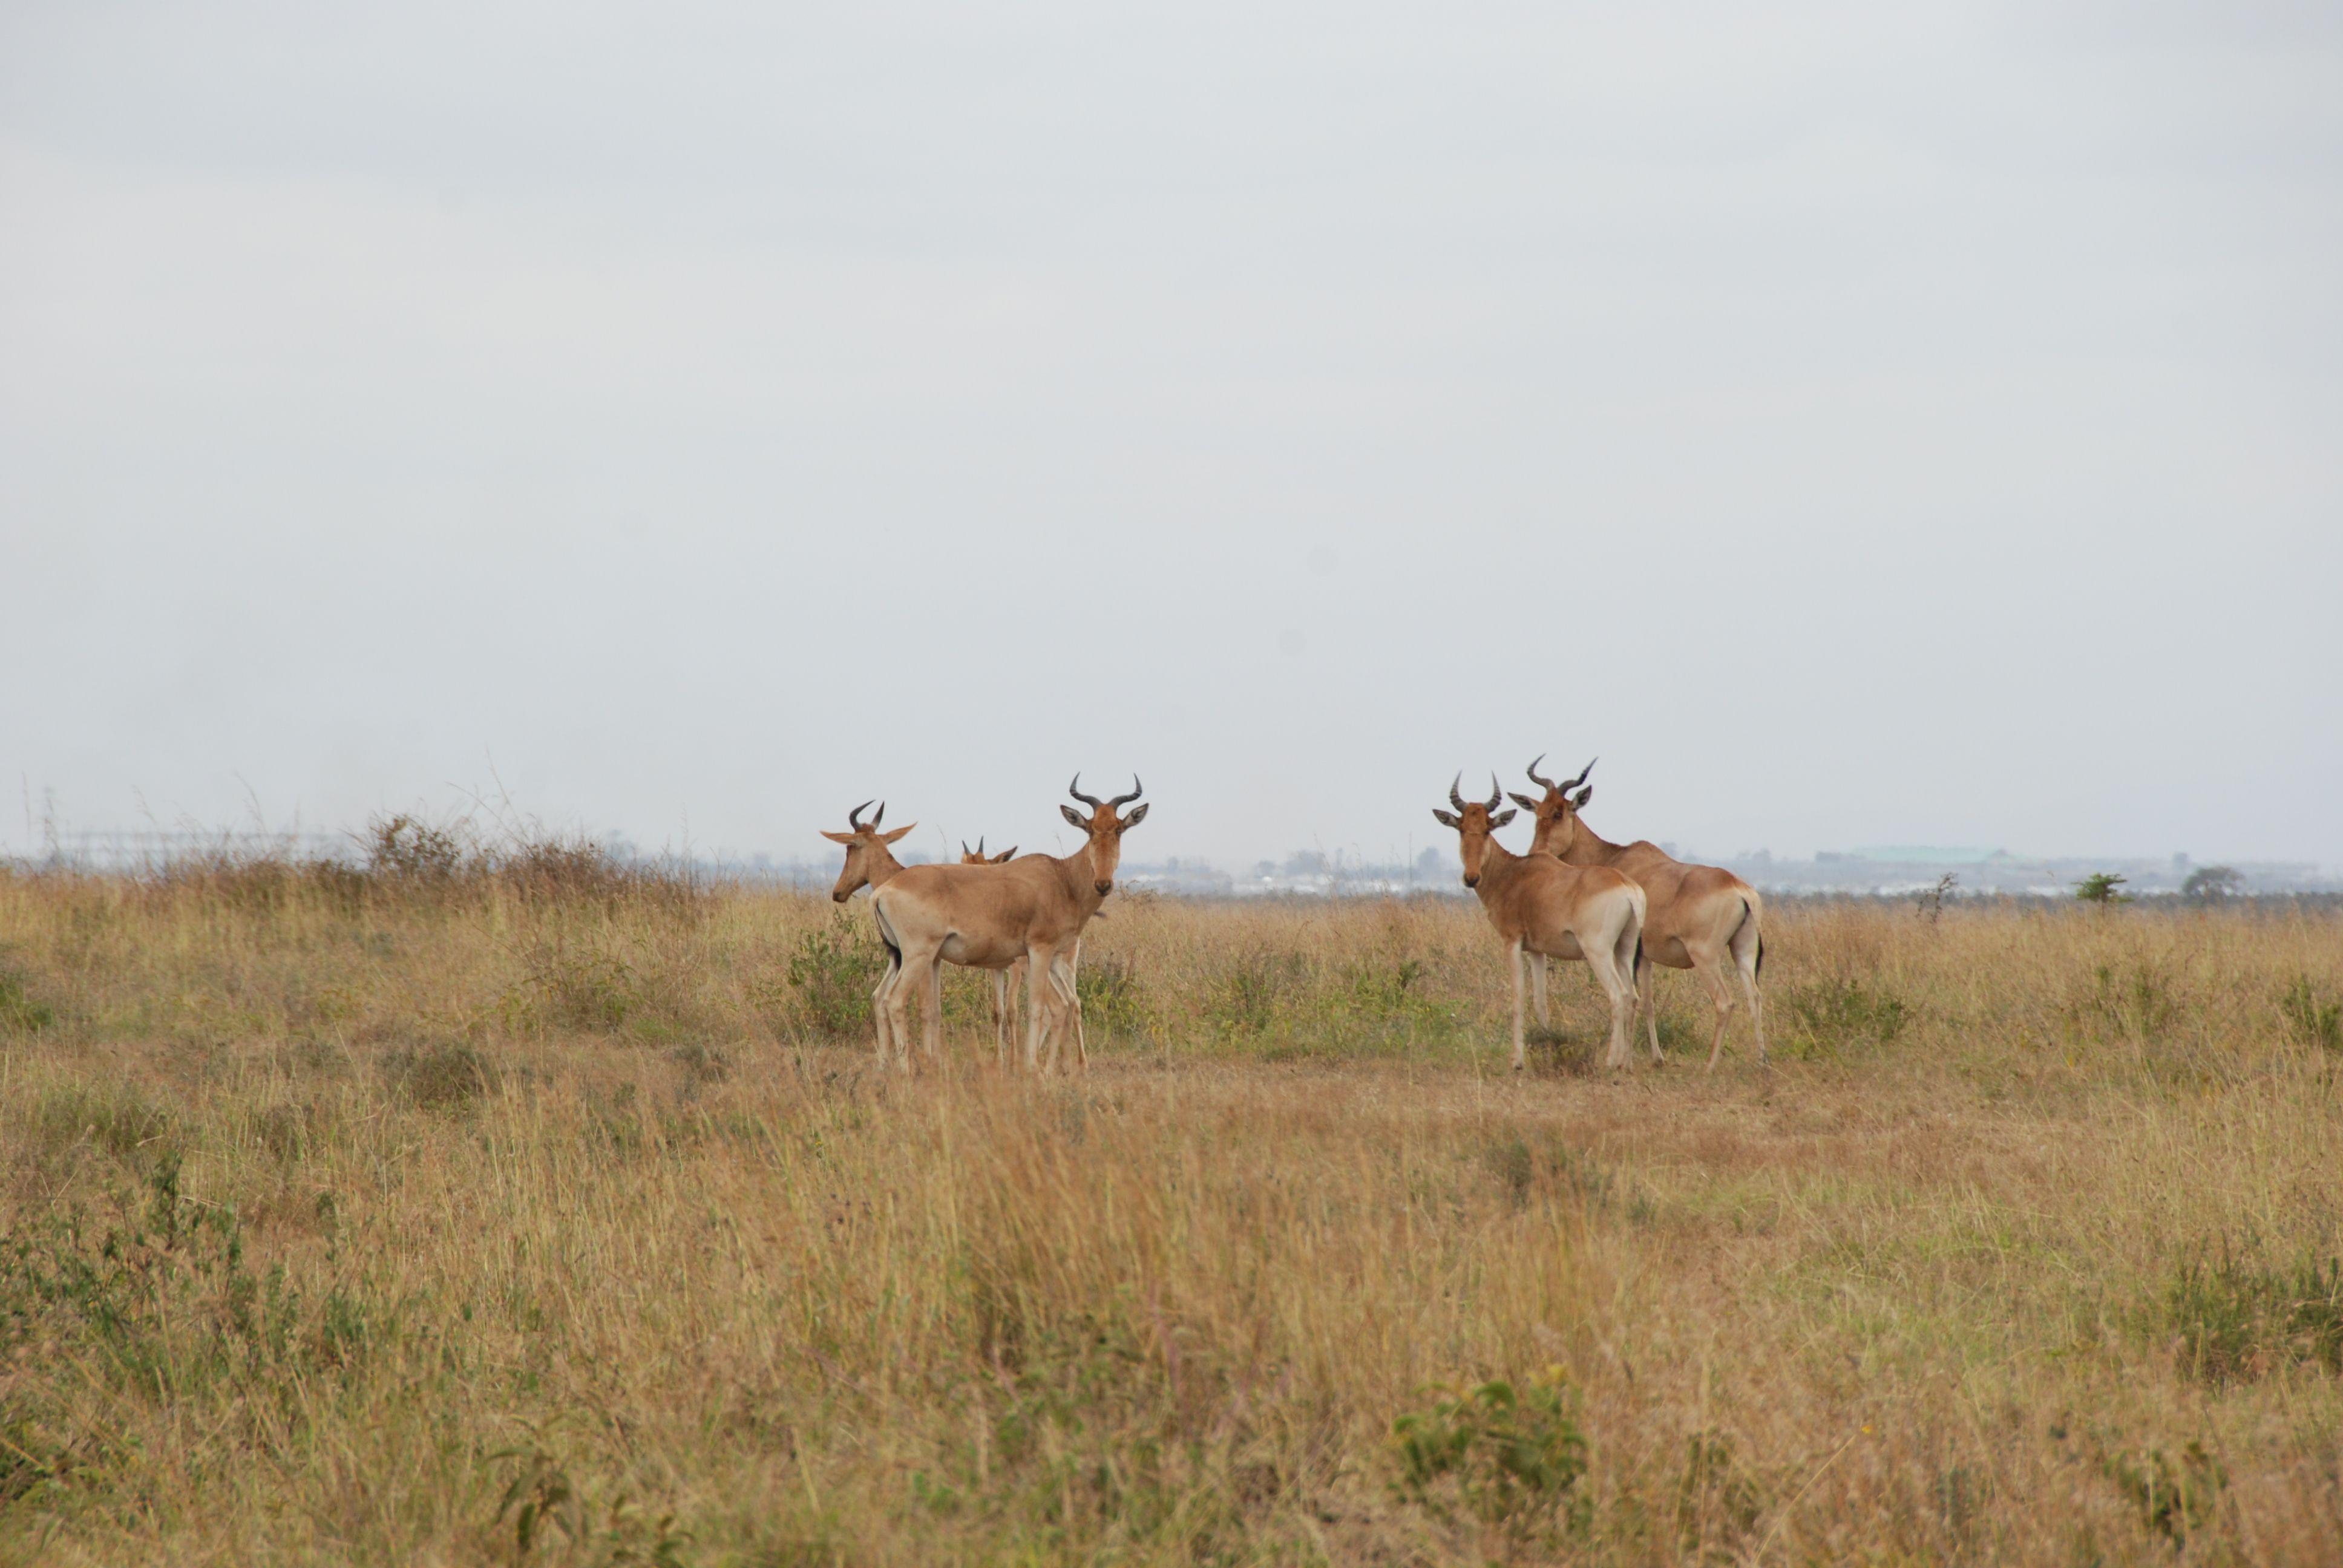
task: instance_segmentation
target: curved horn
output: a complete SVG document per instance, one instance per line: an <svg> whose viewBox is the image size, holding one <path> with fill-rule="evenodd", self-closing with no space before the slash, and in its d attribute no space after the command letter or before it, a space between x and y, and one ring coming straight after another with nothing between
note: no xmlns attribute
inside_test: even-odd
<svg viewBox="0 0 2343 1568"><path fill-rule="evenodd" d="M1493 814L1503 805L1503 791L1493 769L1492 775L1493 791L1485 808Z"/></svg>
<svg viewBox="0 0 2343 1568"><path fill-rule="evenodd" d="M849 817L850 828L856 831L862 830L862 825L859 819L860 812L871 805L872 801L867 799L850 811Z"/></svg>
<svg viewBox="0 0 2343 1568"><path fill-rule="evenodd" d="M1590 760L1578 776L1562 788L1567 789L1574 789L1584 782L1593 767L1599 759L1599 757Z"/></svg>
<svg viewBox="0 0 2343 1568"><path fill-rule="evenodd" d="M1071 797L1096 809L1105 804L1094 797L1081 792L1079 789L1079 781L1080 776L1078 771L1070 786L1069 792Z"/></svg>
<svg viewBox="0 0 2343 1568"><path fill-rule="evenodd" d="M1110 809L1117 809L1139 799L1143 791L1143 788L1138 777L1134 772L1134 788L1132 791L1111 799L1108 802Z"/></svg>
<svg viewBox="0 0 2343 1568"><path fill-rule="evenodd" d="M984 852L984 837L980 834L975 852L980 857ZM965 851L965 844L963 846Z"/></svg>
<svg viewBox="0 0 2343 1568"><path fill-rule="evenodd" d="M870 828L877 829L883 820L884 812L886 809L886 804L883 800L879 803L877 809L874 813L870 824Z"/></svg>
<svg viewBox="0 0 2343 1568"><path fill-rule="evenodd" d="M1466 809L1466 804L1460 794L1461 770L1452 783L1450 794L1452 803L1459 814Z"/></svg>
<svg viewBox="0 0 2343 1568"><path fill-rule="evenodd" d="M1554 790L1556 787L1554 781L1539 774L1537 769L1545 753L1540 753L1537 759L1534 759L1526 770L1528 777L1532 782L1548 790Z"/></svg>

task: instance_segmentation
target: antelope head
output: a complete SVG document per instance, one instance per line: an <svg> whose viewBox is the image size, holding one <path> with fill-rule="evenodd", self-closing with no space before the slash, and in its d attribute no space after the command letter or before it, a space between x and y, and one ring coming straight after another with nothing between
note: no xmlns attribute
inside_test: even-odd
<svg viewBox="0 0 2343 1568"><path fill-rule="evenodd" d="M1060 808L1067 821L1087 835L1096 891L1101 898L1111 891L1114 873L1119 864L1121 835L1145 819L1149 805L1142 803L1126 816L1118 818L1118 809L1139 799L1143 788L1134 774L1134 790L1103 801L1079 790L1079 773L1070 785L1069 795L1091 809L1088 816L1063 803Z"/></svg>
<svg viewBox="0 0 2343 1568"><path fill-rule="evenodd" d="M1433 814L1443 825L1459 831L1464 886L1477 888L1493 831L1511 821L1517 813L1510 809L1499 811L1503 797L1493 774L1493 792L1487 801L1468 803L1461 797L1461 771L1452 785L1450 799L1455 809L1453 813L1435 808Z"/></svg>
<svg viewBox="0 0 2343 1568"><path fill-rule="evenodd" d="M962 854L960 863L963 865L996 865L1005 863L1016 854L1016 846L996 855L988 856L983 849L983 839L981 836L976 848L971 850L963 840Z"/></svg>
<svg viewBox="0 0 2343 1568"><path fill-rule="evenodd" d="M887 848L913 829L917 822L883 834L879 829L886 806L881 802L868 824L860 821L860 814L872 804L867 800L849 813L849 832L822 830L822 836L847 848L846 860L831 895L835 902L843 902L870 880L871 870L893 860Z"/></svg>
<svg viewBox="0 0 2343 1568"><path fill-rule="evenodd" d="M1536 769L1544 753L1527 769L1530 779L1544 790L1543 797L1535 800L1516 792L1510 797L1521 807L1534 812L1535 826L1531 848L1534 852L1543 850L1560 858L1567 852L1579 827L1577 814L1592 798L1593 789L1584 782L1595 761L1591 760L1575 779L1558 782L1540 775Z"/></svg>

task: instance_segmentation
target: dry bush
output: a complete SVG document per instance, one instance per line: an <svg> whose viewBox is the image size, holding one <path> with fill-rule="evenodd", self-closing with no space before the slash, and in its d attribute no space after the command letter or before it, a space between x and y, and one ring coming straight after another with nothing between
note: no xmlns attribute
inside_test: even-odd
<svg viewBox="0 0 2343 1568"><path fill-rule="evenodd" d="M2343 933L2333 914L1856 906L1775 906L1765 969L1780 1065L1757 1071L1738 1023L1721 1071L1704 1074L1707 1008L1686 976L1662 972L1664 1019L1694 1057L1630 1073L1503 1072L1504 970L1476 909L1443 900L1215 906L1118 899L1083 946L1094 1071L1045 1083L994 1070L980 976L950 978L947 1070L906 1080L877 1071L854 999L870 973L862 910L571 866L428 857L362 883L246 866L152 879L0 877L0 993L40 1021L0 1027L0 1559L53 1562L1879 1562L2324 1563L2343 1533L2343 1177L2331 1010L2343 994ZM1557 966L1552 1060L1573 1062L1607 1021L1581 969Z"/></svg>

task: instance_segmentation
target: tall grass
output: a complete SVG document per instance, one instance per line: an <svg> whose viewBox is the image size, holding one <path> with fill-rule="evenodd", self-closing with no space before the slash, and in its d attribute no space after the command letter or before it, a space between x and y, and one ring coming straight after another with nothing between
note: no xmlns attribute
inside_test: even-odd
<svg viewBox="0 0 2343 1568"><path fill-rule="evenodd" d="M2339 1053L2325 1021L2343 1000L2343 929L2332 915L1775 906L1765 973L1781 1064L1756 1071L1740 1020L1718 1075L1681 1058L1615 1081L1583 1070L1607 1020L1575 969L1558 970L1556 1028L1522 1078L1503 1072L1504 970L1475 908L1444 900L1207 906L1117 896L1082 952L1093 1071L1046 1083L995 1070L981 983L950 977L945 1071L883 1075L866 1038L867 912L615 867L580 845L555 856L442 854L413 832L364 869L224 862L141 879L0 875L0 1559L70 1563L1883 1562L2328 1563L2343 1536ZM1705 1043L1707 1007L1686 978L1662 973L1669 1036Z"/></svg>

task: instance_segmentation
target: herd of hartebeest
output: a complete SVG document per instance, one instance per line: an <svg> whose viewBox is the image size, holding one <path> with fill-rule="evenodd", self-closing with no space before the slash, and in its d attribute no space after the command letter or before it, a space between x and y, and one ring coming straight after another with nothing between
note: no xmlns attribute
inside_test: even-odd
<svg viewBox="0 0 2343 1568"><path fill-rule="evenodd" d="M1679 861L1646 839L1620 846L1598 837L1582 819L1593 761L1574 779L1557 782L1537 773L1538 758L1526 771L1543 797L1512 796L1534 817L1529 851L1511 852L1493 835L1514 818L1494 779L1487 802L1463 800L1459 774L1435 819L1458 832L1463 875L1507 948L1513 976L1512 1065L1523 1066L1524 956L1539 1024L1548 1024L1546 960L1584 960L1611 1005L1608 1068L1627 1066L1635 1009L1643 1007L1654 1061L1662 1057L1650 987L1653 964L1692 970L1709 994L1716 1016L1708 1066L1715 1067L1734 1000L1728 967L1736 974L1750 1008L1758 1060L1766 1057L1759 990L1761 898L1730 870ZM917 824L882 832L883 802L866 824L855 807L846 832L824 831L847 852L832 897L840 903L867 884L887 963L872 1000L880 1060L910 1065L910 975L921 979L925 1050L932 1061L940 1056L940 967L947 962L993 973L997 1051L1007 1061L1018 971L1029 977L1024 1063L1054 1071L1069 1024L1081 1064L1088 1065L1076 972L1081 933L1112 890L1123 834L1146 816L1139 787L1104 801L1080 791L1078 773L1068 792L1089 810L1059 808L1085 840L1069 856L967 850L958 864L900 865L890 849Z"/></svg>

